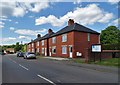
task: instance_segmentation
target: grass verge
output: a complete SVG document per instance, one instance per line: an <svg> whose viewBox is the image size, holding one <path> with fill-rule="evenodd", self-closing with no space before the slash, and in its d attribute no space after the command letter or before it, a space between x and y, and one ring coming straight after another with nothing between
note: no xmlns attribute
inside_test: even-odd
<svg viewBox="0 0 120 85"><path fill-rule="evenodd" d="M101 63L100 61L92 62L87 63L89 64L93 64L100 65L109 66L120 67L120 63L118 62L120 62L120 58L112 58L108 59L102 59ZM77 63L84 63L86 62L80 59L74 59L73 61Z"/></svg>

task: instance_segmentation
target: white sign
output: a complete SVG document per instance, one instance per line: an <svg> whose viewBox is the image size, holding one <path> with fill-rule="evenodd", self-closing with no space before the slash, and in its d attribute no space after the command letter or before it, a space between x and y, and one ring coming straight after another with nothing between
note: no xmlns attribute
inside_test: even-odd
<svg viewBox="0 0 120 85"><path fill-rule="evenodd" d="M92 45L92 52L101 52L101 45Z"/></svg>

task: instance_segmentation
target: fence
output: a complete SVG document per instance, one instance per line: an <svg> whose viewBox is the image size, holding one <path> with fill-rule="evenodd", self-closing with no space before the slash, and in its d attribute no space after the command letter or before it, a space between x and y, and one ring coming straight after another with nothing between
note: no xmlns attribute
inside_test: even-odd
<svg viewBox="0 0 120 85"><path fill-rule="evenodd" d="M120 50L101 50L103 51L99 53L95 52L92 52L91 49L87 49L86 58L85 56L87 62L88 61L96 61L100 60L101 62L102 59L113 58L120 58Z"/></svg>

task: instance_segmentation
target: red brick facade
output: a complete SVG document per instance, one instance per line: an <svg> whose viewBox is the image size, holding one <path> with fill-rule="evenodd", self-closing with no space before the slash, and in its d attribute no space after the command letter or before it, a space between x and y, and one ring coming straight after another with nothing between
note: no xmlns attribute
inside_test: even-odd
<svg viewBox="0 0 120 85"><path fill-rule="evenodd" d="M54 36L44 39L42 39L38 41L34 42L34 46L33 48L32 45L33 42L28 44L28 51L32 52L32 49L35 49L34 52L37 52L41 55L45 56L60 57L72 58L81 57L85 57L85 53L86 49L91 48L91 45L94 44L98 44L99 42L99 34L92 33L79 31L72 31L68 32ZM62 36L64 36L66 41L64 42L62 42ZM48 33L49 34L52 30L49 30ZM70 21L68 24L70 25ZM74 23L73 21L72 26ZM37 49L39 49L39 52L38 51ZM38 44L39 41L39 46ZM44 43L43 45L41 44ZM53 39L54 38L56 39Z"/></svg>

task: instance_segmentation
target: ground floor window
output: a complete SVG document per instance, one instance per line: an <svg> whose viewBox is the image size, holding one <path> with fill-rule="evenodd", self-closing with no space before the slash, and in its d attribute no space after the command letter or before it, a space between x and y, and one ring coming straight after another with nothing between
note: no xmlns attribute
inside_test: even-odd
<svg viewBox="0 0 120 85"><path fill-rule="evenodd" d="M29 51L30 53L30 48Z"/></svg>
<svg viewBox="0 0 120 85"><path fill-rule="evenodd" d="M62 54L67 54L67 46L62 46Z"/></svg>
<svg viewBox="0 0 120 85"><path fill-rule="evenodd" d="M56 54L56 46L53 46L52 49L52 53L55 54Z"/></svg>
<svg viewBox="0 0 120 85"><path fill-rule="evenodd" d="M37 48L37 52L39 52L39 48Z"/></svg>
<svg viewBox="0 0 120 85"><path fill-rule="evenodd" d="M42 54L44 54L44 48L42 48Z"/></svg>
<svg viewBox="0 0 120 85"><path fill-rule="evenodd" d="M32 52L34 52L34 49L32 49Z"/></svg>

